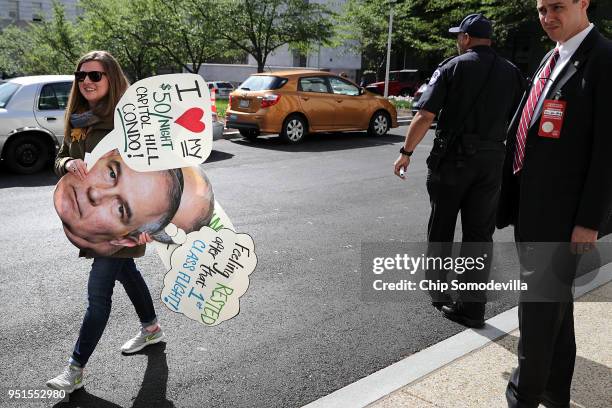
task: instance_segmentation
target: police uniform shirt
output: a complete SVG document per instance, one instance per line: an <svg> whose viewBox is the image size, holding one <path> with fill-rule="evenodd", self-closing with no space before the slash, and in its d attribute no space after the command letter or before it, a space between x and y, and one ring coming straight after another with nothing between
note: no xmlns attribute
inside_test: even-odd
<svg viewBox="0 0 612 408"><path fill-rule="evenodd" d="M433 74L425 91L415 107L438 115L438 129L449 131L464 126L463 133L477 133L481 140L505 141L506 129L516 106L519 104L523 89L523 81L520 71L511 63L501 57L497 57L495 52L490 46L475 46L463 54L443 61ZM488 79L489 69L494 66ZM482 94L478 96L482 88Z"/></svg>

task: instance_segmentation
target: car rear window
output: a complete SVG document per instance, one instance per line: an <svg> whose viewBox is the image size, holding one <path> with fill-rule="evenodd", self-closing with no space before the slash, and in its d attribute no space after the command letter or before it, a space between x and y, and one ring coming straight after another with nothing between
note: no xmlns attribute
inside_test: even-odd
<svg viewBox="0 0 612 408"><path fill-rule="evenodd" d="M273 90L281 88L287 81L287 79L275 76L264 76L254 75L250 77L240 85L239 89L252 91Z"/></svg>
<svg viewBox="0 0 612 408"><path fill-rule="evenodd" d="M19 84L8 82L2 82L0 85L0 108L5 108L13 94L20 88Z"/></svg>
<svg viewBox="0 0 612 408"><path fill-rule="evenodd" d="M233 87L231 83L225 82L221 82L217 83L218 88L227 88L232 89Z"/></svg>

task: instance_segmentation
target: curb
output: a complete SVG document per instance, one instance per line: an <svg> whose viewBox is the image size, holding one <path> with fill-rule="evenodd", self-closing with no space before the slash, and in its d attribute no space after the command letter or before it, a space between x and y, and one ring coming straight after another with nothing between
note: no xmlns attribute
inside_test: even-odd
<svg viewBox="0 0 612 408"><path fill-rule="evenodd" d="M485 327L481 329L468 329L405 358L391 365L303 406L303 408L332 408L349 406L355 408L364 408L375 402L408 385L417 381L466 355L470 354L486 346L496 340L518 329L518 305L486 321ZM612 262L576 279L574 298L578 298L612 281Z"/></svg>
<svg viewBox="0 0 612 408"><path fill-rule="evenodd" d="M230 140L237 139L242 137L239 132L239 131L234 129L230 129L224 128L223 135L222 139L226 140Z"/></svg>

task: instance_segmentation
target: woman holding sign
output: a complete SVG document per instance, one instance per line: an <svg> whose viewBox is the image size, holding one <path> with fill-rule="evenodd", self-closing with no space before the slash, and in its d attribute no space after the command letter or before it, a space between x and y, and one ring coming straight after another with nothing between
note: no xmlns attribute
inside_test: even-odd
<svg viewBox="0 0 612 408"><path fill-rule="evenodd" d="M76 343L68 365L63 373L47 382L48 387L69 393L83 386L82 380L83 370L103 333L110 314L112 293L116 281L121 282L137 312L142 327L136 336L125 343L121 349L124 353L133 353L162 340L164 335L158 323L150 292L133 259L144 254L145 247L144 243L151 240L142 232L136 246L124 248L110 256L103 257L82 248L79 256L94 257L88 281L88 305ZM113 129L113 119L115 107L129 84L120 66L113 56L104 51L93 51L83 56L78 63L66 113L64 141L55 161L55 171L57 175L85 180L88 176L88 170L84 161L85 153L90 153L103 137ZM114 200L113 197L94 197L95 192L89 190L86 197L75 197L76 213L81 213L80 200ZM127 211L121 202L111 202L109 208L121 217ZM104 176L111 185L119 174L111 165ZM70 228L64 223L65 230Z"/></svg>

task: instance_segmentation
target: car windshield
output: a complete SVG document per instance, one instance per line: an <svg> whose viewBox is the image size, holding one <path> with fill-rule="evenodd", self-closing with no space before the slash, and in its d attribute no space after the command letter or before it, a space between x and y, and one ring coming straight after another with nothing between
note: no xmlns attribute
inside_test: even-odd
<svg viewBox="0 0 612 408"><path fill-rule="evenodd" d="M250 77L240 85L239 89L254 91L270 90L279 89L286 83L287 79L274 76L263 76L255 75Z"/></svg>
<svg viewBox="0 0 612 408"><path fill-rule="evenodd" d="M20 85L14 83L8 82L2 82L0 85L0 108L5 108L12 95L13 95L20 86Z"/></svg>

